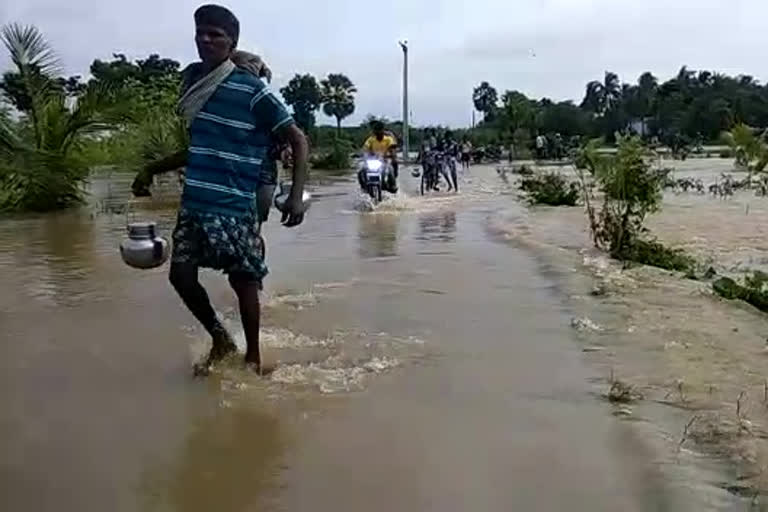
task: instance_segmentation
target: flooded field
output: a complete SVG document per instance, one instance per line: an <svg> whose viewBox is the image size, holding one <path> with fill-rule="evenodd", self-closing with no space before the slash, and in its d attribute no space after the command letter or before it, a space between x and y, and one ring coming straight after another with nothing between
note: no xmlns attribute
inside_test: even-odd
<svg viewBox="0 0 768 512"><path fill-rule="evenodd" d="M697 458L699 453L715 454L735 463L735 474L720 486L763 507L768 486L766 433L768 396L765 366L768 325L766 315L743 303L725 301L713 295L711 281L685 280L682 275L648 267L626 269L592 249L583 208L534 208L524 215L509 215L494 224L506 238L536 249L558 267L569 270L563 283L576 318L588 320L577 325L587 358L597 365L607 382L611 376L636 388L644 397L632 413L662 426L663 436L680 445L680 452ZM744 190L725 200L707 194L666 192L661 212L649 217L647 224L652 236L671 246L681 248L696 258L703 269L709 267L740 281L749 270L767 270L766 224L768 220L768 199ZM725 171L742 180L746 175L734 172L732 160L703 159L680 162L665 161L663 165L675 167L675 176L698 178L708 185L716 182Z"/></svg>
<svg viewBox="0 0 768 512"><path fill-rule="evenodd" d="M721 335L728 332L758 371L756 337L765 324L753 311L721 305L690 282L672 281L646 270L622 273L586 251L583 211L579 209L528 211L515 197L513 180L503 181L491 167L477 167L464 176L461 196L416 197L417 180L405 176L402 195L373 208L357 195L353 181L325 180L312 185L317 199L304 226L288 231L272 219L266 228L268 264L263 331L266 357L278 366L270 378L258 378L232 359L207 380L193 380L190 365L205 352L207 339L166 282L166 268L141 272L124 266L117 251L127 219L156 220L166 235L175 222L171 190L127 209L129 176L116 176L93 181L93 203L79 212L0 219L0 374L0 507L4 510L224 511L449 510L743 510L745 499L721 487L735 478L720 461L678 448L679 436L669 425L688 422L689 413L661 405L634 412L633 422L614 416L615 409L600 398L610 369L633 384L664 389L683 373L691 397L707 380L709 359L723 365ZM732 245L693 237L713 235L695 208L715 208L721 227L755 258L757 234L737 234L726 224L742 205L681 195L653 221L653 230L670 239L683 222L686 236L675 240L732 267L743 255L724 256ZM204 272L203 280L225 321L237 330L235 299L221 275ZM600 301L587 297L597 268L639 293L618 292ZM701 325L729 318L710 338L687 337L688 326ZM589 316L601 331L578 333L571 326L573 317ZM714 357L692 361L685 343L705 345ZM755 199L745 219L756 224L768 211ZM601 344L608 349L584 354L585 338L589 344ZM691 368L700 369L700 383L687 375ZM722 401L731 401L730 388L722 387Z"/></svg>

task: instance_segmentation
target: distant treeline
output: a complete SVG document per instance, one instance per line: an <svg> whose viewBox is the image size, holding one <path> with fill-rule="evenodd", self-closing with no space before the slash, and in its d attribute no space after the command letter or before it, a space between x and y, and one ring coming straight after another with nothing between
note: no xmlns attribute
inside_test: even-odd
<svg viewBox="0 0 768 512"><path fill-rule="evenodd" d="M613 143L617 133L634 133L647 138L656 137L662 142L668 144L679 138L709 142L719 141L721 134L738 123L756 127L768 127L768 86L761 84L750 75L731 76L711 71L694 71L683 67L675 77L662 83L650 72L643 73L634 84L622 83L617 74L606 71L603 80L586 83L584 99L578 104L572 101L555 102L546 98L536 100L511 89L500 95L489 82L483 82L472 91L475 108L484 114L484 119L477 128L488 137L494 137L501 142L515 141L527 145L537 133L548 134L559 133L565 138L576 136L601 137Z"/></svg>

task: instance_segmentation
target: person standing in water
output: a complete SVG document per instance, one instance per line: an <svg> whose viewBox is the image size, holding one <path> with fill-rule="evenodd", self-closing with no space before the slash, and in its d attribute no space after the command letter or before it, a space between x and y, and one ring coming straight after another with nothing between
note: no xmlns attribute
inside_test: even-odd
<svg viewBox="0 0 768 512"><path fill-rule="evenodd" d="M232 12L218 5L204 5L194 12L196 30L195 41L201 62L193 64L184 70L185 90L179 102L179 111L189 127L190 145L186 152L157 163L143 174L144 180L156 173L186 164L186 176L177 223L173 236L170 282L191 312L212 337L213 346L204 364L196 366L196 374L207 373L212 365L238 349L215 313L207 293L198 280L199 267L204 267L224 271L237 297L247 345L245 362L257 372L263 371L259 346L260 308L259 293L267 268L264 261L264 242L260 234L260 222L266 217L258 214L266 205L258 205L257 190L264 181L270 182L276 166L273 148L280 139L291 146L293 183L282 221L285 227L301 225L304 215L302 196L307 174L307 140L284 106L268 89L257 75L234 65L231 59L236 50L239 34L239 22Z"/></svg>
<svg viewBox="0 0 768 512"><path fill-rule="evenodd" d="M465 136L461 146L461 161L463 170L469 170L471 163L471 159L472 145L468 138Z"/></svg>
<svg viewBox="0 0 768 512"><path fill-rule="evenodd" d="M458 144L454 141L452 133L447 129L444 134L445 154L445 163L450 177L449 184L449 192L452 184L455 193L459 192L457 172L457 164L460 152Z"/></svg>

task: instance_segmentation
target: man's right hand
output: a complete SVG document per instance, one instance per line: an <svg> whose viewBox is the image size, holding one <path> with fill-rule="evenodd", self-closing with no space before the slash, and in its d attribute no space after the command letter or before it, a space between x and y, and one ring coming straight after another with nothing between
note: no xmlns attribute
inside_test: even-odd
<svg viewBox="0 0 768 512"><path fill-rule="evenodd" d="M184 167L187 162L187 150L183 149L166 157L148 164L138 172L132 184L132 191L135 197L145 197L151 195L150 189L155 175Z"/></svg>

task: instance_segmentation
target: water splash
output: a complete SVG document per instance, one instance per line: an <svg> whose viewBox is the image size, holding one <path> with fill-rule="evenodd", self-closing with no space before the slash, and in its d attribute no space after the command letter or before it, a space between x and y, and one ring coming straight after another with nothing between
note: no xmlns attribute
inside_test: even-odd
<svg viewBox="0 0 768 512"><path fill-rule="evenodd" d="M286 293L282 294L265 292L262 297L262 304L266 307L274 307L282 305L292 306L297 309L301 309L314 306L318 303L318 298L316 293L312 291L306 291L308 292L296 293Z"/></svg>
<svg viewBox="0 0 768 512"><path fill-rule="evenodd" d="M315 363L307 365L293 364L278 367L272 375L271 380L277 383L288 385L297 385L313 387L325 394L358 391L363 390L367 379L372 375L379 374L392 369L400 365L400 361L394 358L384 357L375 357L367 361L348 366L339 356L333 356L320 363Z"/></svg>
<svg viewBox="0 0 768 512"><path fill-rule="evenodd" d="M587 317L583 317L579 318L571 318L571 326L575 329L579 331L591 331L598 332L603 331L603 327L593 321Z"/></svg>
<svg viewBox="0 0 768 512"><path fill-rule="evenodd" d="M328 347L333 345L339 341L333 338L319 339L315 339L300 333L295 333L287 329L281 328L265 328L261 330L260 341L263 346L267 348L289 348ZM242 336L244 343L244 333L238 333L238 337Z"/></svg>
<svg viewBox="0 0 768 512"><path fill-rule="evenodd" d="M364 213L386 215L398 214L406 212L428 212L438 210L454 203L466 197L460 194L446 193L433 193L425 196L417 195L409 195L402 190L395 194L384 193L382 201L375 204L368 195L358 191L353 200L352 209L342 213Z"/></svg>
<svg viewBox="0 0 768 512"><path fill-rule="evenodd" d="M395 194L383 192L382 202L375 203L369 195L358 191L353 200L353 210L357 212L378 213L393 213L405 211L414 210L419 206L418 201L414 198L409 197L406 193L401 191Z"/></svg>

